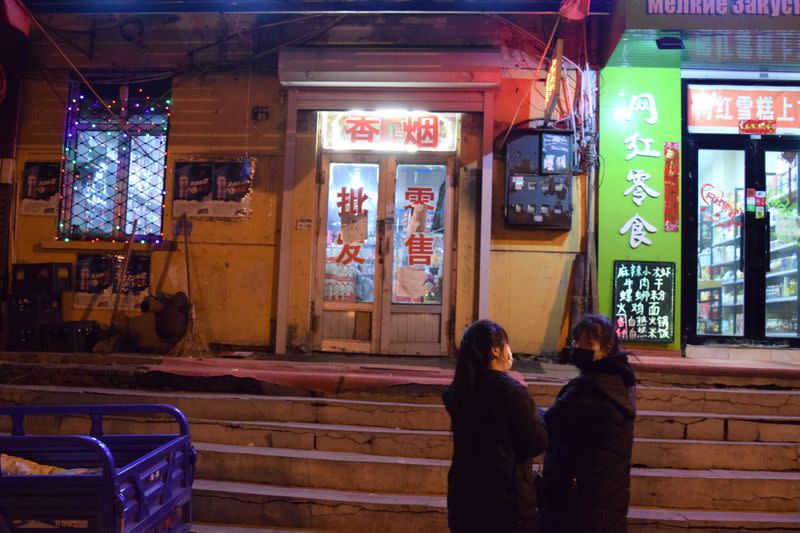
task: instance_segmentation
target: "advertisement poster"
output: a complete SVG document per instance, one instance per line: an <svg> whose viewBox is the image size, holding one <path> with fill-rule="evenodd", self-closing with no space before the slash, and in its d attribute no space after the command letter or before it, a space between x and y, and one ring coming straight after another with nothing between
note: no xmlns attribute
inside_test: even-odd
<svg viewBox="0 0 800 533"><path fill-rule="evenodd" d="M242 218L249 217L251 213L251 199L252 179L255 165L252 159L241 161L193 162L178 162L175 166L175 180L173 192L173 217L178 218L185 214L190 217L229 218Z"/></svg>
<svg viewBox="0 0 800 533"><path fill-rule="evenodd" d="M76 278L76 288L73 301L75 309L105 309L112 310L116 296L116 289L125 257L109 254L79 254L77 259ZM150 255L132 255L129 260L126 279L120 296L119 309L129 311L138 310L140 305L149 292L150 280Z"/></svg>
<svg viewBox="0 0 800 533"><path fill-rule="evenodd" d="M59 198L59 189L60 163L40 163L32 162L25 165L21 190L22 198L20 209L22 215L41 216L52 216L57 214Z"/></svg>

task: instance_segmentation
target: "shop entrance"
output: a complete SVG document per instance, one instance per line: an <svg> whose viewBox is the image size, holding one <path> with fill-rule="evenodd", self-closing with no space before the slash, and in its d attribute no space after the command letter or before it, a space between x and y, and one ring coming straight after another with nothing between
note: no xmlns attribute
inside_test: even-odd
<svg viewBox="0 0 800 533"><path fill-rule="evenodd" d="M685 328L690 343L716 342L779 341L785 344L800 345L800 301L798 297L800 241L800 212L798 206L798 162L800 155L800 137L758 135L694 135L687 138L685 212L689 223L685 234L686 250L697 252L687 254Z"/></svg>
<svg viewBox="0 0 800 533"><path fill-rule="evenodd" d="M316 288L312 316L315 347L320 350L371 353L437 355L447 354L452 341L449 334L452 231L454 156L434 153L368 155L324 153L321 164L317 242Z"/></svg>

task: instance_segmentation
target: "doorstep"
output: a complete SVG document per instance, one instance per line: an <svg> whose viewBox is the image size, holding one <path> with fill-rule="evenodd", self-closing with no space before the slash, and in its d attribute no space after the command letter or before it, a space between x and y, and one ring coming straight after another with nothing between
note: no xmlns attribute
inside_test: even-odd
<svg viewBox="0 0 800 533"><path fill-rule="evenodd" d="M768 346L707 345L688 345L685 350L686 359L706 359L725 360L741 362L753 362L796 363L800 365L800 349L790 348L779 348Z"/></svg>

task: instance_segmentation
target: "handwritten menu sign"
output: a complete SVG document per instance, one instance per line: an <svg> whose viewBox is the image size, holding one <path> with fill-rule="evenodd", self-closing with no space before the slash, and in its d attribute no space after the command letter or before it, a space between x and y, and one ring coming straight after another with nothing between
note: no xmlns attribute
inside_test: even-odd
<svg viewBox="0 0 800 533"><path fill-rule="evenodd" d="M613 273L613 321L620 340L643 343L673 343L675 326L674 301L676 268L674 262L626 261L615 261Z"/></svg>

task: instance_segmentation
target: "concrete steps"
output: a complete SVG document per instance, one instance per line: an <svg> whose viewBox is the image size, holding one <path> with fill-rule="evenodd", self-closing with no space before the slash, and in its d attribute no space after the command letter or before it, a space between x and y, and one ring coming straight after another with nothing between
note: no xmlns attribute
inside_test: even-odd
<svg viewBox="0 0 800 533"><path fill-rule="evenodd" d="M250 395L13 385L0 388L0 404L129 403L167 403L177 406L190 418L192 434L198 453L194 514L197 521L236 527L265 527L330 531L446 531L444 496L451 448L447 414L436 396L415 396L412 401L387 401L384 394L359 393L361 398ZM800 392L739 389L696 389L673 387L641 387L633 458L631 532L656 533L690 528L694 531L800 531L800 409ZM108 432L167 432L171 425L159 421L128 418L109 419ZM89 423L71 418L54 419L43 418L31 424L30 431L86 433ZM547 406L561 383L533 385L538 406Z"/></svg>
<svg viewBox="0 0 800 533"><path fill-rule="evenodd" d="M303 529L284 529L286 528L277 529L271 528L267 529L256 527L235 527L211 524L203 524L195 522L192 525L189 533L314 533L313 530Z"/></svg>
<svg viewBox="0 0 800 533"><path fill-rule="evenodd" d="M360 492L307 488L297 488L256 484L213 481L200 479L195 482L193 500L195 517L211 517L218 522L234 521L245 524L273 524L277 527L309 527L325 531L357 532L362 531L379 531L404 533L412 531L447 532L446 502L444 497L373 494ZM682 530L697 533L715 533L730 531L773 533L795 531L800 523L800 513L727 512L631 506L628 516L629 533L664 533Z"/></svg>
<svg viewBox="0 0 800 533"><path fill-rule="evenodd" d="M249 422L199 419L190 419L193 442L249 447L340 452L387 456L445 460L449 461L452 451L451 437L449 431L415 430L362 426L285 422ZM799 469L800 442L775 442L733 441L660 438L657 430L654 436L637 436L634 445L632 463L636 466L656 468L668 468L677 464L692 469L728 469L790 471ZM27 431L45 434L83 434L89 432L89 424L86 419L75 417L41 417L28 424ZM104 421L107 433L165 433L177 430L173 423L155 419L111 418ZM640 417L637 434L654 435L647 432L647 416ZM0 420L0 431L10 431L9 421ZM800 433L800 420L796 420L796 433Z"/></svg>
<svg viewBox="0 0 800 533"><path fill-rule="evenodd" d="M0 405L42 404L143 403L168 403L179 408L190 418L197 419L250 421L273 421L368 426L434 431L449 430L449 419L441 403L410 403L310 397L242 395L62 387L9 385L0 389ZM640 404L637 425L646 424L647 431L638 435L665 438L690 438L708 440L752 440L788 442L800 442L800 413L795 413L792 404L800 400L800 391L729 391L718 391L714 402L685 405L683 410L670 408L670 402L655 397L651 403L663 403L667 409L653 410ZM686 404L684 390L664 388L660 390L663 395L675 394L679 404ZM716 411L710 408L718 404L729 409L733 406L747 404L746 399L752 402L745 411ZM652 389L639 389L639 396L652 395ZM537 406L547 406L550 402L537 402ZM723 395L730 401L721 401Z"/></svg>
<svg viewBox="0 0 800 533"><path fill-rule="evenodd" d="M196 443L198 452L197 475L202 478L226 481L384 493L446 495L449 461L403 457L391 457L352 453L251 447ZM712 510L737 510L744 502L749 510L785 512L797 511L800 500L800 475L795 454L794 467L788 472L709 469L695 470L680 468L633 468L631 474L631 501L633 505Z"/></svg>
<svg viewBox="0 0 800 533"><path fill-rule="evenodd" d="M194 522L192 525L189 533L307 533L313 533L313 530L303 529L287 529L283 528L279 529L270 528L266 529L258 527L235 527L211 524L202 524Z"/></svg>

